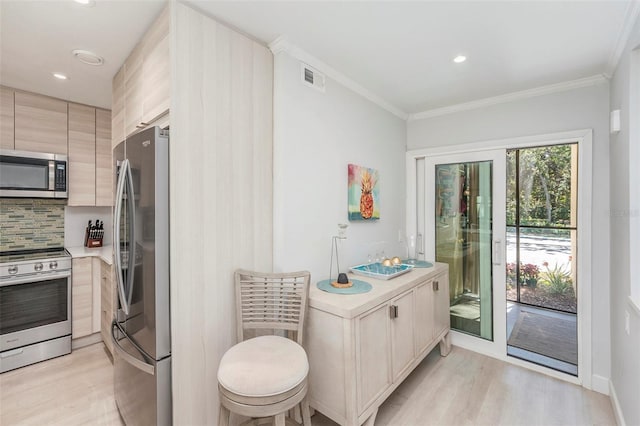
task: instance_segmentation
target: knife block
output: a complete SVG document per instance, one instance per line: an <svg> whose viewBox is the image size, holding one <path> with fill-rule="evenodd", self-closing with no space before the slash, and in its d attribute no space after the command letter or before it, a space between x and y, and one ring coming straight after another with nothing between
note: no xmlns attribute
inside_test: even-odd
<svg viewBox="0 0 640 426"><path fill-rule="evenodd" d="M94 239L90 238L88 238L85 247L90 248L98 247L102 247L103 243L103 239L101 238Z"/></svg>
<svg viewBox="0 0 640 426"><path fill-rule="evenodd" d="M90 231L88 227L85 230L84 246L88 248L101 247L103 246L103 236L91 238L89 235L90 235Z"/></svg>

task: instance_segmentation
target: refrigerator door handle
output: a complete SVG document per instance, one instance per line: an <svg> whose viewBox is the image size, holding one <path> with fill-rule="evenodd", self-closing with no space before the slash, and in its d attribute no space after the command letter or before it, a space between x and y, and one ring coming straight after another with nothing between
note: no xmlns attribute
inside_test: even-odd
<svg viewBox="0 0 640 426"><path fill-rule="evenodd" d="M122 308L127 316L129 313L129 307L128 300L125 295L124 283L122 277L122 265L120 239L120 235L122 202L123 195L126 176L126 171L130 165L126 158L120 165L120 172L117 185L116 194L116 205L114 211L114 234L113 238L114 248L114 254L116 278L118 293Z"/></svg>
<svg viewBox="0 0 640 426"><path fill-rule="evenodd" d="M130 235L129 241L130 241L128 264L128 274L127 272L128 285L127 306L130 307L133 292L136 257L136 243L135 239L136 233L136 225L135 198L134 185L132 176L131 163L127 160L126 178L128 185L127 201L130 207L129 229Z"/></svg>
<svg viewBox="0 0 640 426"><path fill-rule="evenodd" d="M155 367L140 360L136 358L127 352L120 344L114 333L116 327L134 347L139 351L139 349L122 331L115 321L112 324L111 338L115 349L119 356L125 361L130 364L134 367L148 374L153 376L155 373Z"/></svg>

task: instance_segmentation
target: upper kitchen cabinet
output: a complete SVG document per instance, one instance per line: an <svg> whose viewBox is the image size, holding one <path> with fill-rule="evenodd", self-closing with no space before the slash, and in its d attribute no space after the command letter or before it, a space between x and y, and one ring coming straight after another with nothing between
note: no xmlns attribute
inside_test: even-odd
<svg viewBox="0 0 640 426"><path fill-rule="evenodd" d="M107 110L96 109L95 160L95 206L112 206L112 194L113 188L112 181L113 177L112 168L111 123L111 112Z"/></svg>
<svg viewBox="0 0 640 426"><path fill-rule="evenodd" d="M15 149L14 136L14 90L0 85L0 149Z"/></svg>
<svg viewBox="0 0 640 426"><path fill-rule="evenodd" d="M170 70L169 9L167 6L145 36L144 41L144 52L143 69L144 81L143 85L144 89L143 96L143 111L142 122L150 123L169 109L170 89Z"/></svg>
<svg viewBox="0 0 640 426"><path fill-rule="evenodd" d="M69 147L68 151L69 161L69 191L68 206L112 206L111 119L110 111L77 104L69 103Z"/></svg>
<svg viewBox="0 0 640 426"><path fill-rule="evenodd" d="M67 102L44 96L24 92L16 91L14 107L15 119L15 150L53 153L67 155L67 148L68 117L67 110Z"/></svg>
<svg viewBox="0 0 640 426"><path fill-rule="evenodd" d="M96 108L70 103L68 112L69 120L68 124L69 128L68 138L69 176L68 174L69 187L68 206L88 206L95 205L96 193Z"/></svg>
<svg viewBox="0 0 640 426"><path fill-rule="evenodd" d="M152 124L169 110L170 88L169 23L169 9L167 6L133 50L118 73L114 76L112 90L112 145L115 146L127 136Z"/></svg>
<svg viewBox="0 0 640 426"><path fill-rule="evenodd" d="M125 72L124 86L125 106L125 132L127 137L137 129L141 128L143 120L143 98L144 92L143 59L143 44L139 43L134 49L125 62L124 66Z"/></svg>
<svg viewBox="0 0 640 426"><path fill-rule="evenodd" d="M112 99L111 122L112 149L114 147L125 138L125 68L123 64L121 69L115 75L112 82Z"/></svg>

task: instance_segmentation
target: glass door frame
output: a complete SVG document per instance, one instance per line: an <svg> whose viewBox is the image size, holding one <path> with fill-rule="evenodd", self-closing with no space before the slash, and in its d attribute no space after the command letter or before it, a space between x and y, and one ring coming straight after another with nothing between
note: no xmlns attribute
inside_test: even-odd
<svg viewBox="0 0 640 426"><path fill-rule="evenodd" d="M435 211L435 165L446 164L492 162L491 184L492 190L492 224L491 249L492 291L491 299L492 303L492 340L487 340L483 338L455 330L451 330L452 344L471 349L489 353L501 357L506 355L506 334L501 330L506 330L506 316L501 314L506 311L506 300L504 296L506 289L505 249L506 213L504 208L506 197L506 185L501 183L500 176L506 176L506 150L500 149L473 152L426 156L424 166L425 210L425 259L430 260L435 259L435 232L436 228Z"/></svg>
<svg viewBox="0 0 640 426"><path fill-rule="evenodd" d="M502 299L498 304L494 303L494 314L503 317L494 323L494 342L481 341L484 339L452 332L452 345L468 349L563 380L605 393L608 385L602 380L594 381L592 353L592 275L594 271L591 238L593 230L592 221L592 155L593 129L581 129L563 132L520 137L417 149L406 151L406 180L407 184L406 209L406 235L416 235L418 231L418 178L421 174L417 165L422 161L423 165L431 157L454 156L458 154L479 153L494 150L502 150L506 161L506 149L536 147L577 142L579 147L578 162L578 250L578 275L582 278L578 287L578 377L507 356L506 349L506 272L504 267L506 260L506 243L501 244L503 277L501 286L494 288L494 297L499 294ZM423 240L429 242L433 235L428 233ZM426 254L426 258L435 254L435 250ZM434 188L430 184L425 187L433 192ZM506 234L506 219L502 230ZM494 207L498 203L494 196ZM424 196L425 200L434 195ZM506 212L504 203L501 208ZM504 186L506 191L506 178Z"/></svg>

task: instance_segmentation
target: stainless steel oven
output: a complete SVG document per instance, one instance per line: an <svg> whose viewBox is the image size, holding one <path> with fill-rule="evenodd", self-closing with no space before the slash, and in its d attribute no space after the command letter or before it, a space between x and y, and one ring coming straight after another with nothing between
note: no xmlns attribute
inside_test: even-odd
<svg viewBox="0 0 640 426"><path fill-rule="evenodd" d="M18 253L4 254L0 256L0 373L47 359L70 353L71 349L71 259L66 251L58 250L34 253Z"/></svg>

